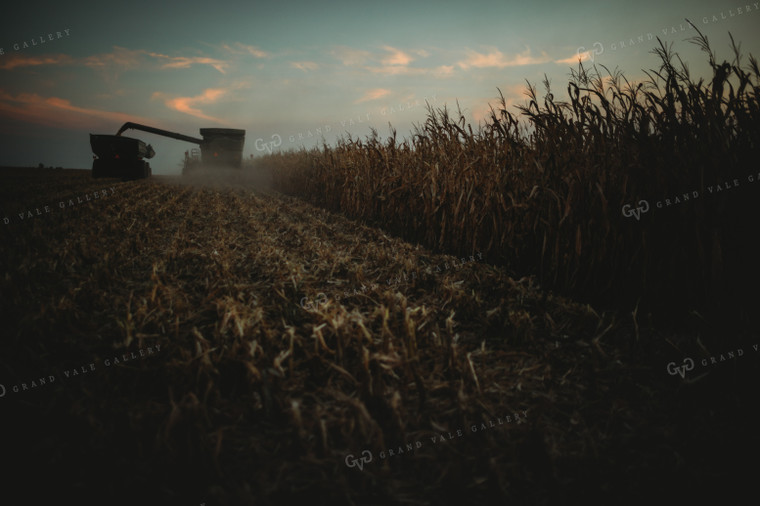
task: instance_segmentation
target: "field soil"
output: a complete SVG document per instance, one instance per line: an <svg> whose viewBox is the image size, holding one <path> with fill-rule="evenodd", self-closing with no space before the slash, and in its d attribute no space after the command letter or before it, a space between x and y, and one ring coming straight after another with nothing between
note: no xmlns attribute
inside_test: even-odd
<svg viewBox="0 0 760 506"><path fill-rule="evenodd" d="M140 181L92 180L89 171L0 168L0 295L0 418L2 422L3 504L47 504L59 503L228 505L247 504L615 504L711 497L729 504L756 474L757 434L758 329L701 341L699 325L653 326L645 314L605 311L545 291L532 280L487 263L474 251L462 258L439 254L268 189L250 174L215 174L190 178L159 176ZM690 358L695 367L677 371Z"/></svg>

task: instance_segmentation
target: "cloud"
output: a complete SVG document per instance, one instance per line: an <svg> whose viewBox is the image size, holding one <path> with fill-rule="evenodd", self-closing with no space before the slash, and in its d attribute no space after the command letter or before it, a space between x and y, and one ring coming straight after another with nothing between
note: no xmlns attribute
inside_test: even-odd
<svg viewBox="0 0 760 506"><path fill-rule="evenodd" d="M34 124L72 129L90 130L94 128L115 128L128 120L143 123L152 121L149 119L140 117L135 115L112 111L86 108L74 105L68 100L57 97L44 97L37 94L23 93L14 96L0 89L0 116Z"/></svg>
<svg viewBox="0 0 760 506"><path fill-rule="evenodd" d="M397 65L388 65L390 66L371 67L369 66L364 68L369 71L376 74L391 75L421 75L427 73L427 69L419 68L414 68Z"/></svg>
<svg viewBox="0 0 760 506"><path fill-rule="evenodd" d="M577 64L579 60L583 62L590 60L592 55L592 51L586 51L581 53L577 53L574 55L565 59L555 60L555 63L560 64Z"/></svg>
<svg viewBox="0 0 760 506"><path fill-rule="evenodd" d="M491 48L489 52L485 54L470 50L465 60L458 62L458 66L463 69L467 69L471 67L480 68L485 68L492 67L501 68L515 66L531 65L545 63L552 60L543 51L541 57L535 57L531 55L530 48L526 48L526 50L511 57L506 56L496 48Z"/></svg>
<svg viewBox="0 0 760 506"><path fill-rule="evenodd" d="M199 56L193 57L173 57L157 53L147 53L154 58L166 59L170 60L161 66L163 68L188 68L193 65L197 64L210 65L224 75L230 63L224 61L208 57Z"/></svg>
<svg viewBox="0 0 760 506"><path fill-rule="evenodd" d="M0 60L0 70L11 70L24 67L48 65L78 65L93 69L101 73L107 81L114 81L125 71L145 67L150 68L155 66L153 62L158 61L160 69L182 69L189 68L194 65L207 65L212 67L222 74L226 74L230 66L230 62L220 59L204 56L174 56L138 49L129 49L122 47L114 46L111 52L97 54L77 59L65 54L54 54L35 56L28 56L21 54L8 55ZM244 52L260 58L270 57L268 53L251 46L236 43L241 49L235 50L239 53ZM303 69L316 69L316 64L311 62L297 62L303 65ZM222 46L229 49L233 49L228 46Z"/></svg>
<svg viewBox="0 0 760 506"><path fill-rule="evenodd" d="M61 54L57 54L37 56L27 56L18 54L20 55L10 55L2 60L0 60L0 69L5 70L11 70L18 67L36 66L43 65L61 65L70 64L74 61L69 55Z"/></svg>
<svg viewBox="0 0 760 506"><path fill-rule="evenodd" d="M222 123L230 123L227 121L213 117L206 114L194 106L216 103L219 99L227 94L229 90L221 88L205 89L202 94L194 97L170 97L161 92L157 92L153 93L152 98L157 99L162 99L167 108L202 119Z"/></svg>
<svg viewBox="0 0 760 506"><path fill-rule="evenodd" d="M360 65L368 61L371 57L371 53L367 51L354 49L344 46L339 46L331 51L331 55L342 62L343 65Z"/></svg>
<svg viewBox="0 0 760 506"><path fill-rule="evenodd" d="M233 54L248 54L257 58L270 58L272 55L268 52L257 47L236 42L231 46L227 44L223 44L221 47L227 51Z"/></svg>
<svg viewBox="0 0 760 506"><path fill-rule="evenodd" d="M378 63L377 65L363 65L365 70L374 74L379 74L389 76L432 76L438 78L443 78L451 76L454 70L454 66L450 65L442 65L435 67L415 67L409 65L416 60L411 55L413 54L423 58L430 56L429 52L423 49L411 50L402 50L386 45L381 47L386 54L380 55L373 57L367 52L363 61L369 60Z"/></svg>
<svg viewBox="0 0 760 506"><path fill-rule="evenodd" d="M361 97L354 102L354 104L358 104L363 102L375 100L387 95L390 94L390 90L379 88L375 89L369 90Z"/></svg>
<svg viewBox="0 0 760 506"><path fill-rule="evenodd" d="M121 74L125 71L137 68L144 64L145 57L147 52L143 50L132 50L117 46L114 46L112 52L99 54L86 57L80 60L80 64L93 69L101 74L106 82L115 82Z"/></svg>
<svg viewBox="0 0 760 506"><path fill-rule="evenodd" d="M449 77L453 74L454 66L442 65L434 68L412 67L397 65L390 65L386 66L372 67L368 66L364 68L373 74L392 75L394 76L398 75L421 76L429 75L438 78L442 78Z"/></svg>
<svg viewBox="0 0 760 506"><path fill-rule="evenodd" d="M388 46L383 46L383 49L391 53L390 55L380 61L384 65L400 65L405 66L412 62L413 58L406 53L398 49Z"/></svg>
<svg viewBox="0 0 760 506"><path fill-rule="evenodd" d="M143 67L152 68L156 59L159 63L159 69L173 69L188 68L194 65L209 65L224 75L230 64L226 61L203 56L171 56L139 49L135 50L114 46L113 52L94 55L81 59L81 63L85 66L96 70L102 73L106 81L113 82L125 71Z"/></svg>
<svg viewBox="0 0 760 506"><path fill-rule="evenodd" d="M120 70L126 70L139 67L144 64L145 56L149 56L155 59L166 61L160 68L187 68L195 64L203 64L212 66L221 73L224 74L229 64L225 61L203 56L188 57L184 56L173 56L142 50L132 50L116 46L114 46L114 51L110 53L105 53L86 57L83 61L84 65L93 68L103 68L116 67Z"/></svg>
<svg viewBox="0 0 760 506"><path fill-rule="evenodd" d="M436 68L435 68L433 72L436 77L446 77L452 75L454 70L454 65L442 65Z"/></svg>
<svg viewBox="0 0 760 506"><path fill-rule="evenodd" d="M483 121L490 116L491 106L487 99L481 99L476 101L476 102L471 109L471 116L474 121L479 124Z"/></svg>
<svg viewBox="0 0 760 506"><path fill-rule="evenodd" d="M301 62L291 62L291 66L298 69L302 70L306 72L311 71L318 69L318 65L314 62L305 61Z"/></svg>
<svg viewBox="0 0 760 506"><path fill-rule="evenodd" d="M481 97L474 100L474 104L471 109L471 114L474 121L479 123L490 118L491 108L495 111L497 117L500 117L501 102L499 98L485 98ZM504 97L507 110L513 114L519 113L514 107L524 101L526 89L525 85L517 84L501 88L500 89Z"/></svg>
<svg viewBox="0 0 760 506"><path fill-rule="evenodd" d="M123 70L135 68L139 66L146 51L142 50L132 50L117 46L114 46L113 51L109 53L104 53L87 57L81 61L85 66L98 69L109 67L117 67Z"/></svg>

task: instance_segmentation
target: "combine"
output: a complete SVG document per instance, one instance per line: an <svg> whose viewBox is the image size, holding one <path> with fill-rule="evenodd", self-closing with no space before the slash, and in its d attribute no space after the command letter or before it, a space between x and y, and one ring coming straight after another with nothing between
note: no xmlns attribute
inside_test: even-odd
<svg viewBox="0 0 760 506"><path fill-rule="evenodd" d="M217 128L200 128L202 139L139 124L126 122L115 135L102 135L90 134L90 142L94 157L92 171L93 178L108 177L119 177L125 180L151 177L152 170L146 160L153 157L156 153L151 146L138 139L120 136L125 130L134 129L196 144L200 147L200 151L196 148L192 149L193 157L186 154L183 170L183 175L200 167L217 168L233 168L240 169L242 165L242 153L244 144L245 130Z"/></svg>

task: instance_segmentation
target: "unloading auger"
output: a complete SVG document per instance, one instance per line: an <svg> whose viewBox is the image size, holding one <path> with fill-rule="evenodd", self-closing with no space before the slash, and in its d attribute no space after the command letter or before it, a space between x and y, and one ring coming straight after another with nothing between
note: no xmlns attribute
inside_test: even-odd
<svg viewBox="0 0 760 506"><path fill-rule="evenodd" d="M113 135L90 134L90 143L94 156L92 174L93 178L106 177L119 177L123 179L135 179L151 177L152 171L146 160L156 155L154 149L141 140L120 135L129 129L139 130L200 145L200 164L186 164L183 173L196 167L221 168L241 168L245 134L245 130L217 128L200 128L201 139L149 126L127 122Z"/></svg>

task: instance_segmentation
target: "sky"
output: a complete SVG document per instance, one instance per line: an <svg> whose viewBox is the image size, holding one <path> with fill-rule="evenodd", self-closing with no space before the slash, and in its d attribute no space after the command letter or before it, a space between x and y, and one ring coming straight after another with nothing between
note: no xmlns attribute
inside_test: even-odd
<svg viewBox="0 0 760 506"><path fill-rule="evenodd" d="M688 39L697 33L684 21L689 18L709 39L719 59L732 59L728 32L742 45L743 52L760 56L760 3L728 0L656 1L456 1L364 1L282 2L231 1L137 2L14 2L0 14L0 166L60 166L68 168L91 168L92 158L88 133L114 134L127 120L199 138L199 128L237 128L246 130L244 157L334 142L338 136L366 137L374 127L383 138L393 126L403 138L426 119L426 102L435 107L460 108L473 127L481 122L502 91L511 110L524 102L527 81L539 86L546 74L556 99L564 99L571 68L577 68L579 55L586 65L599 64L622 70L629 80L644 79L643 69L657 68L656 37L673 46L695 75L708 75L707 59ZM180 174L183 153L196 145L130 129L124 135L141 139L153 146L157 154L150 161L154 174Z"/></svg>

